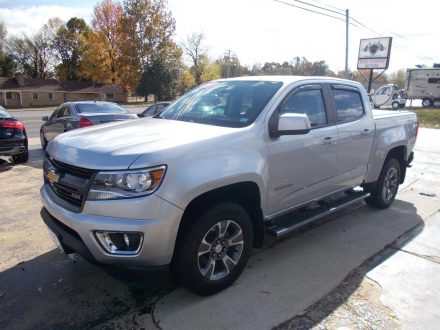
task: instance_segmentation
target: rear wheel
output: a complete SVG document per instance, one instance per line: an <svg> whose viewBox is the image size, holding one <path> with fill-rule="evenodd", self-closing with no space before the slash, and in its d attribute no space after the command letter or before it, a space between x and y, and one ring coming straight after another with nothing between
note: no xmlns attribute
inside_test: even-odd
<svg viewBox="0 0 440 330"><path fill-rule="evenodd" d="M433 106L437 108L440 108L440 99L435 99L433 102Z"/></svg>
<svg viewBox="0 0 440 330"><path fill-rule="evenodd" d="M236 203L223 203L212 207L198 217L183 235L177 247L175 259L173 267L175 275L187 289L201 295L211 295L228 287L237 279L243 270L250 256L253 244L253 232L251 219L245 209Z"/></svg>
<svg viewBox="0 0 440 330"><path fill-rule="evenodd" d="M430 106L431 106L431 100L428 98L426 98L422 100L422 106L426 108Z"/></svg>
<svg viewBox="0 0 440 330"><path fill-rule="evenodd" d="M394 158L389 158L386 162L383 167L378 180L373 190L370 193L372 194L365 200L369 205L381 209L388 208L393 202L395 198L397 193L401 175L401 166L398 160Z"/></svg>
<svg viewBox="0 0 440 330"><path fill-rule="evenodd" d="M23 153L12 156L15 163L23 163L27 162L29 158L29 154L27 148Z"/></svg>

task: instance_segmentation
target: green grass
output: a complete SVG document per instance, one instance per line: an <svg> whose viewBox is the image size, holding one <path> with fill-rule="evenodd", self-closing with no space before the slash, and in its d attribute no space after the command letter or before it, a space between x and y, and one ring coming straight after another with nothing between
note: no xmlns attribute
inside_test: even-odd
<svg viewBox="0 0 440 330"><path fill-rule="evenodd" d="M433 128L439 129L440 127L440 109L408 109L408 110L416 113L418 117L420 125L420 127Z"/></svg>

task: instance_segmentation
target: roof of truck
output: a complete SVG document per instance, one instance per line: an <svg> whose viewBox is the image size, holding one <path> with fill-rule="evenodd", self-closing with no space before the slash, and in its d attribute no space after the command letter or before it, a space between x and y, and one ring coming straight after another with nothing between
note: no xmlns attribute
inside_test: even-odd
<svg viewBox="0 0 440 330"><path fill-rule="evenodd" d="M292 83L297 81L306 80L329 80L337 82L346 82L358 84L360 83L353 81L339 78L335 78L326 76L304 76L282 75L274 75L272 76L253 76L239 77L224 79L219 79L219 81L230 80L246 80L269 81L277 81L285 83Z"/></svg>

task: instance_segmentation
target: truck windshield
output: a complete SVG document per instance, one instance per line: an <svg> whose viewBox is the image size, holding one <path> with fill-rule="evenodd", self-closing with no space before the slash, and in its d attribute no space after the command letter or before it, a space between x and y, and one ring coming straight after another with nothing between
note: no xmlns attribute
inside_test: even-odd
<svg viewBox="0 0 440 330"><path fill-rule="evenodd" d="M257 117L281 86L282 82L266 81L243 81L235 80L233 81L216 81L206 83L195 88L184 95L156 117L159 118L186 121L204 124L228 127L244 127L250 125Z"/></svg>

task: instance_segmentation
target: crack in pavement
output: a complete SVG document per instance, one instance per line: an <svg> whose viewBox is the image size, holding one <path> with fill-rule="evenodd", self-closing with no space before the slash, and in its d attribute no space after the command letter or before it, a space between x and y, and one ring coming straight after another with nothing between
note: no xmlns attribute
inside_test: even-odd
<svg viewBox="0 0 440 330"><path fill-rule="evenodd" d="M402 249L399 248L394 246L392 246L389 248L399 251L401 251L408 254L421 258L425 260L430 261L437 264L440 264L440 257L438 256L423 255L418 253Z"/></svg>

